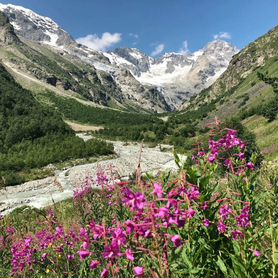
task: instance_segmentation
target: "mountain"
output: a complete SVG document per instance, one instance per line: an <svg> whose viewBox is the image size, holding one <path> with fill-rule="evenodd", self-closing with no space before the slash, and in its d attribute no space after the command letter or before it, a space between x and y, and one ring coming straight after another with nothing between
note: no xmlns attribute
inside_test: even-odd
<svg viewBox="0 0 278 278"><path fill-rule="evenodd" d="M223 73L232 57L238 50L227 42L219 40L210 43L202 49L193 53L168 53L158 59L154 59L134 48L118 48L111 52L94 51L83 45L79 44L65 31L49 18L37 14L32 11L19 6L0 4L0 10L8 16L16 34L28 46L45 55L44 47L54 52L60 56L60 60L66 58L67 62L73 60L92 71L100 87L97 91L93 85L93 93L88 90L81 94L88 99L101 105L140 110L141 109L160 112L177 109L183 102L210 85ZM79 91L75 87L79 85L70 86L75 92ZM75 81L70 82L69 76L66 80L70 83L75 83Z"/></svg>
<svg viewBox="0 0 278 278"><path fill-rule="evenodd" d="M185 102L181 107L181 111L176 114L177 121L182 122L190 121L194 126L205 129L216 117L222 121L225 121L235 117L256 135L258 144L264 156L275 158L278 151L277 136L278 92L278 28L277 26L250 44L235 55L232 59L226 71L209 87L205 89L198 95L191 98L189 102Z"/></svg>
<svg viewBox="0 0 278 278"><path fill-rule="evenodd" d="M0 56L4 63L14 75L22 75L24 86L27 77L28 82L33 79L35 83L42 85L52 85L55 92L59 91L62 95L81 97L90 102L89 105L97 104L98 105L123 109L144 110L163 112L171 110L164 97L161 92L152 86L143 85L138 81L125 69L113 66L105 56L100 52L94 51L74 41L69 34L68 34L49 18L40 16L29 10L18 6L1 4L0 9L10 20L9 28L12 28L20 44L7 45L3 43L0 47Z"/></svg>
<svg viewBox="0 0 278 278"><path fill-rule="evenodd" d="M4 11L9 18L17 34L29 40L35 41L51 45L52 46L61 46L68 45L75 42L72 37L66 32L57 25L54 21L47 17L40 16L28 9L10 4L6 5L0 4L0 10Z"/></svg>
<svg viewBox="0 0 278 278"><path fill-rule="evenodd" d="M203 89L210 85L224 72L233 56L238 50L230 44L225 41L219 40L214 40L202 49L193 53L168 53L157 59L148 56L142 53L138 50L134 48L119 48L112 52L103 54L109 59L112 64L129 69L135 77L141 83L155 86L161 89L170 104L177 107L185 100L189 100L190 97L197 94Z"/></svg>
<svg viewBox="0 0 278 278"><path fill-rule="evenodd" d="M267 71L268 66L273 71L278 54L278 28L277 26L262 36L237 53L232 59L226 71L208 88L204 90L197 96L192 98L190 103L186 102L183 105L184 109L190 106L195 108L202 105L215 101L220 98L226 96L226 100L233 101L233 95L247 82L250 86L241 90L245 93L250 93L250 98L254 97L254 91L259 91L264 88L257 88L260 80L257 75L259 71ZM272 72L271 77L274 76ZM267 75L271 73L268 72Z"/></svg>

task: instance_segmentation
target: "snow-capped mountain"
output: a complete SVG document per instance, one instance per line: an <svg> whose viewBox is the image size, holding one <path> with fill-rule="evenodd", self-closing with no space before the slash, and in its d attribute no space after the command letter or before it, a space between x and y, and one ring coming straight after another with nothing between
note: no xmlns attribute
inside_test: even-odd
<svg viewBox="0 0 278 278"><path fill-rule="evenodd" d="M193 95L198 93L203 89L211 85L226 69L232 57L238 50L226 41L217 40L210 43L202 49L193 53L167 53L160 58L156 59L145 54L134 48L118 48L113 51L107 52L95 51L83 45L78 44L72 37L50 18L39 15L28 9L10 4L6 5L0 4L0 11L2 11L8 16L16 34L26 40L42 44L52 48L56 51L71 55L92 66L97 70L106 72L117 85L122 93L124 98L148 109L160 111L178 108L178 106Z"/></svg>
<svg viewBox="0 0 278 278"><path fill-rule="evenodd" d="M232 57L238 50L226 41L218 40L214 40L202 49L193 53L167 53L158 59L154 59L145 55L136 49L132 48L117 49L112 52L104 54L109 59L111 63L129 69L138 81L143 84L153 85L160 88L164 93L172 102L176 107L182 101L199 92L203 89L209 86L225 71Z"/></svg>
<svg viewBox="0 0 278 278"><path fill-rule="evenodd" d="M120 107L125 107L139 109L142 107L147 110L161 112L168 111L172 109L165 100L164 96L155 86L143 85L127 70L110 63L109 59L102 52L93 50L76 42L71 36L53 21L47 17L41 16L28 9L10 4L6 5L1 4L0 9L9 19L17 36L26 44L25 47L35 47L36 50L42 50L41 54L46 55L46 52L42 49L46 47L60 56L70 61L74 61L83 68L90 66L92 71L95 72L94 83L94 87L104 86L106 89L101 91L102 96L98 96L98 90L95 91L91 88L86 86L85 90L90 100L97 100L97 103L105 103L108 107L111 102ZM38 65L34 68L29 67L28 74L33 75L36 71L36 79L38 76L37 71L44 71L40 76L44 76L44 80L56 80L58 76L52 77L53 73L45 68L46 64L40 64L40 61L36 61ZM12 64L18 71L18 67L26 69L26 65ZM74 83L79 79L74 76L75 73L65 73L72 75L72 83ZM24 55L33 51L24 51ZM74 91L78 94L78 88ZM8 61L9 65L13 61ZM76 88L76 86L71 86L71 88ZM46 57L47 60L52 58ZM65 79L62 83L66 82Z"/></svg>
<svg viewBox="0 0 278 278"><path fill-rule="evenodd" d="M28 9L10 4L5 5L0 3L0 10L7 15L17 34L18 35L27 39L30 40L39 42L53 46L60 46L67 45L74 42L70 35L61 28L51 19L47 17L39 15Z"/></svg>

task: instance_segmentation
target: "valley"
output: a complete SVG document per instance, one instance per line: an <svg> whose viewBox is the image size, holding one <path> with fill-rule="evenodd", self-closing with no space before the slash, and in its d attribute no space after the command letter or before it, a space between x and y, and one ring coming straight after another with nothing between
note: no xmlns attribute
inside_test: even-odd
<svg viewBox="0 0 278 278"><path fill-rule="evenodd" d="M98 171L102 170L114 176L115 182L121 179L127 178L135 173L139 160L141 149L141 144L127 143L116 141L109 143L113 143L116 156L116 158L98 158L97 162L74 166L61 170L56 170L54 176L47 177L39 180L36 180L13 186L8 186L4 188L0 189L0 214L6 214L19 207L24 206L29 206L37 208L43 208L66 199L72 198L74 192L82 188L83 183L86 178L91 177L94 185L96 181L94 179ZM171 151L171 146L161 146L168 151L161 152L160 147L151 148L143 144L140 164L142 172L156 174L160 171L170 171L174 173L178 169ZM82 133L77 135L84 140L88 140L92 137Z"/></svg>
<svg viewBox="0 0 278 278"><path fill-rule="evenodd" d="M173 277L205 278L236 277L276 278L278 273L277 254L277 172L278 150L277 124L278 118L278 25L270 18L275 8L269 3L262 5L261 1L200 1L121 1L26 1L27 8L11 4L0 4L0 277L114 278Z"/></svg>

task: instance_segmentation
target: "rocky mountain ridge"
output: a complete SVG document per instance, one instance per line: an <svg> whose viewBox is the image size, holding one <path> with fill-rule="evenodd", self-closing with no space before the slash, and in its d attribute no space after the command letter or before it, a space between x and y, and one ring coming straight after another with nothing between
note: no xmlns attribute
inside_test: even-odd
<svg viewBox="0 0 278 278"><path fill-rule="evenodd" d="M64 31L56 25L50 19L42 17L42 22L38 23L38 17L41 17L26 9L11 5L0 5L0 12L2 17L8 16L11 20L6 19L8 22L5 29L10 28L14 33L16 38L21 45L16 44L7 46L3 43L0 52L0 56L9 66L17 71L22 71L42 81L50 84L55 87L60 86L62 90L74 92L97 104L108 107L112 105L123 109L130 108L138 110L142 107L146 110L156 112L169 111L171 109L160 92L152 86L144 86L140 83L128 72L125 69L112 67L108 60L102 53L91 50L84 46L78 44ZM51 27L55 28L57 39L54 46L52 33L52 44L50 37L43 36L51 31L42 28L44 22L48 22L47 28ZM37 30L37 34L29 38L28 34L33 33L33 29ZM24 24L24 28L20 28L20 24ZM4 26L0 32L4 32ZM62 34L60 39L58 33ZM25 32L27 27L28 32Z"/></svg>
<svg viewBox="0 0 278 278"><path fill-rule="evenodd" d="M145 54L134 48L118 48L111 52L107 52L95 51L83 45L77 43L72 37L50 18L38 15L32 11L19 6L0 4L0 11L4 12L9 18L15 33L22 41L35 43L42 47L47 47L61 56L77 59L82 63L89 65L99 78L100 83L110 84L110 91L114 88L114 94L112 98L121 106L143 107L144 109L157 112L170 111L176 109L185 101L213 83L225 70L237 49L227 42L219 40L210 43L202 49L193 53L167 53L160 58L156 59ZM109 101L104 101L103 96L100 104L109 106ZM110 95L104 89L103 94Z"/></svg>
<svg viewBox="0 0 278 278"><path fill-rule="evenodd" d="M202 49L193 53L167 53L157 59L148 56L142 53L138 49L132 48L118 48L111 52L104 54L112 64L129 69L137 80L141 83L155 86L161 90L170 103L172 103L177 108L183 101L187 100L192 96L197 94L203 89L209 86L224 72L233 56L238 50L226 41L216 40L209 43Z"/></svg>
<svg viewBox="0 0 278 278"><path fill-rule="evenodd" d="M260 37L243 49L234 55L227 68L225 72L212 85L202 92L197 96L191 100L190 104L191 108L199 106L205 103L209 103L222 95L234 92L241 83L250 75L262 68L272 59L277 59L278 55L278 27L276 26L271 30L264 35ZM184 102L180 109L185 109L189 106L189 102Z"/></svg>

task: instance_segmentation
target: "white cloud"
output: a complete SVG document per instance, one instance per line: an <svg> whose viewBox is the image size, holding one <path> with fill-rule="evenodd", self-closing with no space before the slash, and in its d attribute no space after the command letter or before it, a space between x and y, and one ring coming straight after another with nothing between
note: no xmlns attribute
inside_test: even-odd
<svg viewBox="0 0 278 278"><path fill-rule="evenodd" d="M158 44L152 52L151 54L152 56L156 56L160 54L164 50L165 46L164 44Z"/></svg>
<svg viewBox="0 0 278 278"><path fill-rule="evenodd" d="M220 32L217 34L213 35L213 37L215 40L218 39L222 39L226 40L224 39L228 40L231 39L231 35L227 32Z"/></svg>
<svg viewBox="0 0 278 278"><path fill-rule="evenodd" d="M129 36L135 39L139 39L139 35L135 33L129 33Z"/></svg>
<svg viewBox="0 0 278 278"><path fill-rule="evenodd" d="M113 45L121 41L122 37L121 39L122 34L120 33L116 33L112 34L108 32L104 32L100 37L96 34L88 34L87 36L79 38L76 40L77 42L86 46L94 50L97 50L104 51L111 47Z"/></svg>
<svg viewBox="0 0 278 278"><path fill-rule="evenodd" d="M183 41L181 49L180 48L179 53L185 54L189 53L188 45L188 41L186 40L184 41Z"/></svg>

